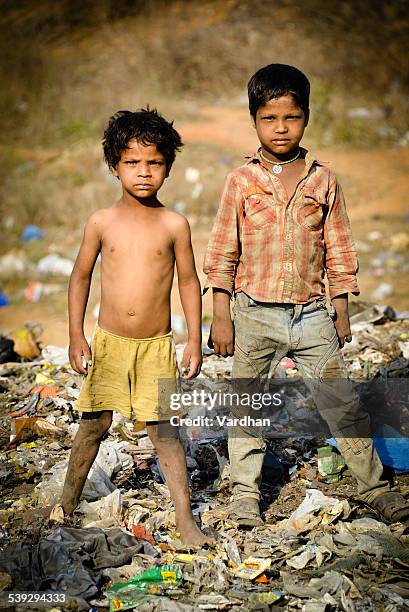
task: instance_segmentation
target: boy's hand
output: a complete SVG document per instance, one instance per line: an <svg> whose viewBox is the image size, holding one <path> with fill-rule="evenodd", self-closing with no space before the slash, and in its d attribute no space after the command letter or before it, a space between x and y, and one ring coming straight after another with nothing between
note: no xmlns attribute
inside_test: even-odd
<svg viewBox="0 0 409 612"><path fill-rule="evenodd" d="M91 350L88 344L84 335L83 335L70 339L69 354L70 364L75 371L80 374L86 375L88 372L88 367L91 366ZM83 361L86 363L84 368Z"/></svg>
<svg viewBox="0 0 409 612"><path fill-rule="evenodd" d="M197 376L200 372L201 367L203 358L202 359L202 354L201 343L198 341L193 341L189 340L184 350L182 361L182 377L186 379L191 379Z"/></svg>
<svg viewBox="0 0 409 612"><path fill-rule="evenodd" d="M222 318L216 317L212 320L211 335L215 353L225 357L230 356L234 354L234 327L230 317L231 316Z"/></svg>
<svg viewBox="0 0 409 612"><path fill-rule="evenodd" d="M352 342L352 337L349 318L348 307L348 294L343 294L332 299L332 303L336 311L336 315L334 320L334 324L337 332L339 344L340 348L344 348L345 342Z"/></svg>
<svg viewBox="0 0 409 612"><path fill-rule="evenodd" d="M211 336L215 353L225 357L230 356L234 354L234 327L231 319L230 306L230 293L223 289L213 288L213 319L211 329Z"/></svg>
<svg viewBox="0 0 409 612"><path fill-rule="evenodd" d="M344 347L345 342L351 342L352 340L349 317L348 313L340 315L337 314L335 321L334 319L334 324L337 332L340 348Z"/></svg>

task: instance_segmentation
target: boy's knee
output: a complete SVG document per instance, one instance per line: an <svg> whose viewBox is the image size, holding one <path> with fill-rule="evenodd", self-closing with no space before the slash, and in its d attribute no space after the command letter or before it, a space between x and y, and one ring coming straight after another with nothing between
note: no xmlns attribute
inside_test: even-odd
<svg viewBox="0 0 409 612"><path fill-rule="evenodd" d="M168 423L161 423L158 424L147 426L147 432L150 439L156 449L160 448L164 446L169 447L169 445L175 445L180 444L178 433L175 427L173 427Z"/></svg>
<svg viewBox="0 0 409 612"><path fill-rule="evenodd" d="M92 440L101 440L109 430L112 422L112 411L102 411L94 413L83 413L81 418L79 432L82 436Z"/></svg>

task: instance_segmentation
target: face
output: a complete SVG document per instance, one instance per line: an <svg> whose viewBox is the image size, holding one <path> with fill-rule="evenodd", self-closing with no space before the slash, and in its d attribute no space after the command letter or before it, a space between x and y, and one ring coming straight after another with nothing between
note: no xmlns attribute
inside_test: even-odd
<svg viewBox="0 0 409 612"><path fill-rule="evenodd" d="M296 151L301 140L307 123L304 113L291 94L287 94L278 98L272 99L258 109L253 124L255 128L264 153L271 154L274 156L284 156Z"/></svg>
<svg viewBox="0 0 409 612"><path fill-rule="evenodd" d="M160 188L168 174L165 158L157 149L155 144L145 145L135 140L131 140L128 144L128 148L122 152L121 159L112 173L119 178L125 191L132 196L141 199L153 198Z"/></svg>

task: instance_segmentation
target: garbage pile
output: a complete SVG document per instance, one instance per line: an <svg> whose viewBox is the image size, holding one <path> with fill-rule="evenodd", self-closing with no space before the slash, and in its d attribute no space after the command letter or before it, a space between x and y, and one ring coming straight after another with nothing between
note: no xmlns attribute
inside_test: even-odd
<svg viewBox="0 0 409 612"><path fill-rule="evenodd" d="M82 380L69 366L67 349L48 346L41 350L34 329L0 338L0 444L1 452L0 475L0 609L28 610L27 604L5 603L9 593L35 591L51 598L30 602L30 610L42 609L63 610L137 610L152 611L243 610L300 610L304 612L407 609L409 605L409 537L405 524L386 525L358 499L355 485L339 452L323 437L292 434L294 419L313 408L308 392L277 411L277 423L268 436L261 488L264 526L241 531L229 515L229 466L226 434L222 429L198 434L195 425L187 428L183 437L191 486L193 513L202 529L216 537L216 543L202 548L185 548L176 531L172 504L154 448L141 424L135 426L116 413L89 475L80 504L72 519L65 518L57 509L49 516L61 493L71 444L79 425L73 406ZM352 319L354 339L344 352L351 376L359 381L408 378L409 368L409 314L357 303ZM199 387L227 380L231 373L232 358L224 359L206 351ZM407 437L391 437L400 447L390 462L390 468L400 468L394 484L403 495L409 496L409 467ZM290 390L299 377L295 362L285 357L276 374ZM408 407L402 406L400 425L406 426ZM31 356L21 356L28 342L32 348Z"/></svg>

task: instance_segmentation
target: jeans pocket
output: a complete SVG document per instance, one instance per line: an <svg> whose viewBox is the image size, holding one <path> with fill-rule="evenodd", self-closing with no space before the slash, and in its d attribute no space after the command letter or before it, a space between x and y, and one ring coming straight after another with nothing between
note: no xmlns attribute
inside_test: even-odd
<svg viewBox="0 0 409 612"><path fill-rule="evenodd" d="M256 301L243 291L240 291L236 296L235 306L244 309L249 309L253 310L261 308L262 304Z"/></svg>
<svg viewBox="0 0 409 612"><path fill-rule="evenodd" d="M343 455L347 455L351 450L354 455L358 455L370 448L372 444L372 439L368 438L360 438L337 438L337 443L340 451Z"/></svg>

